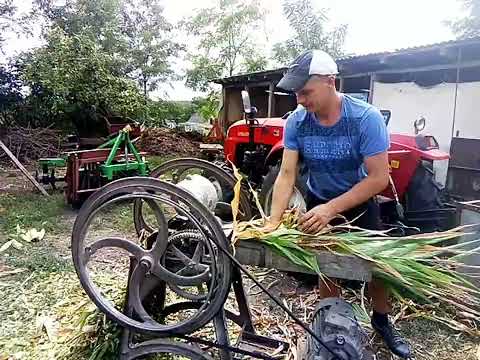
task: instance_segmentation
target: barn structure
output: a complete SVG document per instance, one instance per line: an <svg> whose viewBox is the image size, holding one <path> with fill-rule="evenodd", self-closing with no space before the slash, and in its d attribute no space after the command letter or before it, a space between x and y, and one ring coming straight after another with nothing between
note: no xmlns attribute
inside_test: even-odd
<svg viewBox="0 0 480 360"><path fill-rule="evenodd" d="M451 152L451 160L436 164L437 180L441 183L446 184L452 192L464 198L471 199L480 198L480 120L478 116L480 100L480 38L471 38L466 40L451 41L390 52L386 52L342 58L337 61L340 72L337 81L338 90L363 98L381 109L390 110L392 114L389 124L389 132L413 134L413 121L421 117L426 118L426 127L424 131L435 136L442 150ZM280 117L296 107L296 97L283 93L276 87L286 68L272 70L238 75L214 81L223 86L223 106L219 120L225 129L229 124L242 118L241 90L248 89L253 103L259 110L258 117Z"/></svg>

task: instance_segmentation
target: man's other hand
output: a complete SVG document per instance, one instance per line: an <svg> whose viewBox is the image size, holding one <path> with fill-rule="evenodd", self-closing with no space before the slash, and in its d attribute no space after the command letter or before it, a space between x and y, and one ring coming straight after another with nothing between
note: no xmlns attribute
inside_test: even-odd
<svg viewBox="0 0 480 360"><path fill-rule="evenodd" d="M278 228L281 223L281 220L276 220L269 218L265 221L265 223L262 229L261 230L266 233L269 233L274 231Z"/></svg>
<svg viewBox="0 0 480 360"><path fill-rule="evenodd" d="M319 205L313 208L302 216L299 220L299 229L305 233L311 234L315 234L323 228L337 215L334 210L332 206L327 203Z"/></svg>

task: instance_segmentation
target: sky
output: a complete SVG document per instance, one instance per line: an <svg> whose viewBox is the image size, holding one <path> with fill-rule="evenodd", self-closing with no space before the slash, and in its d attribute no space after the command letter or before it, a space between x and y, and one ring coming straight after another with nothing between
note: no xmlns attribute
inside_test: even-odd
<svg viewBox="0 0 480 360"><path fill-rule="evenodd" d="M455 37L445 23L446 20L463 16L463 11L460 0L312 0L315 7L329 9L329 17L332 25L347 24L348 28L345 46L347 53L364 54L374 52L386 51L450 40ZM282 15L281 0L260 0L262 5L268 10L264 24L264 31L267 39L264 45L268 50L274 43L287 39L290 33L289 27ZM171 22L175 23L184 17L195 14L195 9L213 5L216 0L163 0L165 15ZM188 100L199 94L192 91L184 86L182 81L163 86L161 93L166 93L171 100ZM27 39L11 36L6 47L7 56L39 44L38 39L32 38ZM28 9L30 1L15 0L16 5L23 9ZM185 64L180 61L175 65L179 71L184 70Z"/></svg>

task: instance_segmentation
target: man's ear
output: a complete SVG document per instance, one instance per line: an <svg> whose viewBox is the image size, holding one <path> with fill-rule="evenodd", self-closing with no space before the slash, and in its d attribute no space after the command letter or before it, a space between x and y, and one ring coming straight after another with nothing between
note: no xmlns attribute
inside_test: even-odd
<svg viewBox="0 0 480 360"><path fill-rule="evenodd" d="M332 87L336 89L336 80L335 76L329 76L328 79L328 84Z"/></svg>

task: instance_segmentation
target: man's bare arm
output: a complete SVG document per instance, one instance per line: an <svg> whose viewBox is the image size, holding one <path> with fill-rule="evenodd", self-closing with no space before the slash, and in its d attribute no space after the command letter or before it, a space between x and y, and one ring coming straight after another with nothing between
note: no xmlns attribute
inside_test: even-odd
<svg viewBox="0 0 480 360"><path fill-rule="evenodd" d="M310 233L316 233L331 221L335 216L359 205L365 202L382 191L387 187L389 180L388 155L387 151L365 159L364 162L368 172L367 177L354 186L347 192L338 197L333 199L327 203L319 205L309 211L303 216L299 220L300 229L305 232Z"/></svg>
<svg viewBox="0 0 480 360"><path fill-rule="evenodd" d="M285 149L283 153L283 157L280 171L276 179L273 190L271 211L270 222L274 224L279 223L284 213L288 206L289 201L292 194L295 183L297 173L298 151Z"/></svg>

